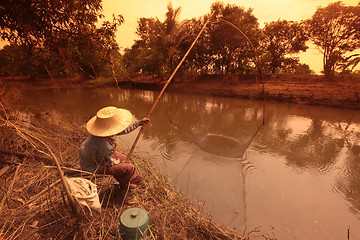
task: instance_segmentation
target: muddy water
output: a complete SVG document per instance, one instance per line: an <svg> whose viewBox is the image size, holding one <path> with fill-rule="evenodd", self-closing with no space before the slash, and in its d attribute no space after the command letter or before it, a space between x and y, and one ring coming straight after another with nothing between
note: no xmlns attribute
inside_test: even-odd
<svg viewBox="0 0 360 240"><path fill-rule="evenodd" d="M261 235L282 239L312 239L316 240L341 239L351 239L360 239L360 111L269 102L254 101L228 98L211 97L172 93L165 94L151 117L151 122L146 128L135 150L152 159L172 180L181 191L190 197L199 201L216 222L241 232L246 231L259 230ZM146 115L158 94L157 92L113 89L70 89L58 91L40 90L23 93L23 104L48 106L59 111L73 112L85 122L101 107L112 105L130 109L138 119ZM136 131L117 140L125 152L130 148L137 134ZM265 105L265 124L262 125L264 110ZM260 236L252 239L265 239Z"/></svg>

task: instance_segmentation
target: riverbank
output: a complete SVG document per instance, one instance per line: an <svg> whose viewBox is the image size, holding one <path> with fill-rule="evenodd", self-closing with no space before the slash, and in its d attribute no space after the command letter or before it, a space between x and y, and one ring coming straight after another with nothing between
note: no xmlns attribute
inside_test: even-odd
<svg viewBox="0 0 360 240"><path fill-rule="evenodd" d="M303 75L275 75L270 77L266 77L264 84L254 78L207 76L209 77L202 77L188 81L181 81L177 79L169 85L167 91L172 91L219 96L228 97L233 97L263 100L263 99L300 104L318 105L360 110L360 76L347 76L337 77L332 80L323 79L323 76ZM139 80L131 82L131 86L136 88L155 89L160 89L166 83L154 83L151 81L144 81ZM127 88L130 84L121 84L119 85Z"/></svg>

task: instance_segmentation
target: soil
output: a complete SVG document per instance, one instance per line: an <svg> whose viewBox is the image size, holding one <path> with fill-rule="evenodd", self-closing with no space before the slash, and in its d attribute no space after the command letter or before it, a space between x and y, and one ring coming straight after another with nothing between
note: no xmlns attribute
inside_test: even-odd
<svg viewBox="0 0 360 240"><path fill-rule="evenodd" d="M199 79L198 81L184 82L178 81L169 85L169 90L200 94L204 94L229 97L236 97L262 100L264 99L302 104L319 105L352 109L360 110L360 76L356 76L338 77L332 80L327 80L320 76L310 76L306 75L302 76L282 75L265 78L264 84L254 79L233 78L230 80L226 80L217 78L209 79Z"/></svg>

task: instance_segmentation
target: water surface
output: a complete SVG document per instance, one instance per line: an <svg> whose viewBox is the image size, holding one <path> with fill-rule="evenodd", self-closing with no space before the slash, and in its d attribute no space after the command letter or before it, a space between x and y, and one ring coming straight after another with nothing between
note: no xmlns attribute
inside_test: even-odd
<svg viewBox="0 0 360 240"><path fill-rule="evenodd" d="M280 239L312 239L316 240L347 239L348 231L351 239L360 239L360 112L335 108L308 106L271 102L266 102L264 111L263 102L238 99L167 93L160 102L151 117L151 123L147 125L135 151L150 158L168 175L177 187L191 198L201 202L216 222L242 232L258 229L265 236ZM94 115L98 109L111 105L129 109L138 118L146 117L159 92L131 90L107 89L68 89L66 90L39 90L26 92L23 96L23 104L31 105L35 104L51 106L58 111L72 112L82 119L84 123ZM127 152L136 137L136 131L118 140L122 149ZM262 124L265 112L265 125ZM257 239L265 239L261 236Z"/></svg>

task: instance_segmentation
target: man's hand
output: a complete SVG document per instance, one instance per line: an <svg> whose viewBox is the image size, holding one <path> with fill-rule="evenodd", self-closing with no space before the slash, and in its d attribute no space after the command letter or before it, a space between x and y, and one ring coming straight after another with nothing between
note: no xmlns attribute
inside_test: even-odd
<svg viewBox="0 0 360 240"><path fill-rule="evenodd" d="M149 122L151 120L147 117L145 117L140 121L142 121L142 125L143 125Z"/></svg>

